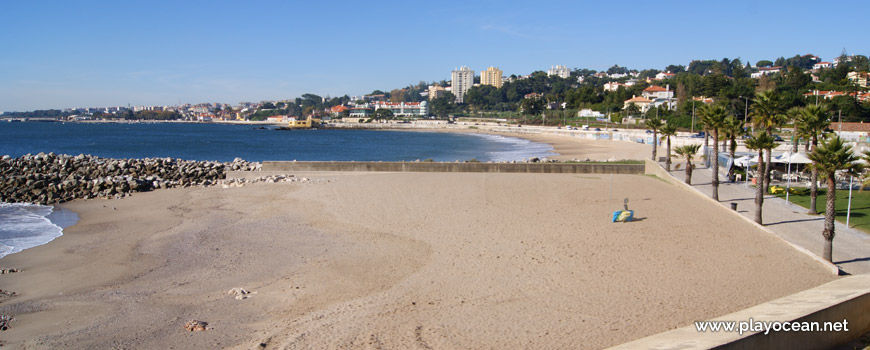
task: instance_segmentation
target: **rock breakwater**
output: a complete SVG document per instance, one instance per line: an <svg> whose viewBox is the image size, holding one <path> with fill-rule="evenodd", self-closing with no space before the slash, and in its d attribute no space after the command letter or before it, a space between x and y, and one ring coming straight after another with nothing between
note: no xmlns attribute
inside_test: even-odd
<svg viewBox="0 0 870 350"><path fill-rule="evenodd" d="M16 158L4 155L0 160L0 202L17 203L55 204L76 199L101 198L120 198L136 192L141 192L164 188L218 185L225 179L227 171L260 171L260 163L250 162L237 158L232 162L194 161L169 158L115 159L84 155L73 156L40 153L36 155L29 154Z"/></svg>

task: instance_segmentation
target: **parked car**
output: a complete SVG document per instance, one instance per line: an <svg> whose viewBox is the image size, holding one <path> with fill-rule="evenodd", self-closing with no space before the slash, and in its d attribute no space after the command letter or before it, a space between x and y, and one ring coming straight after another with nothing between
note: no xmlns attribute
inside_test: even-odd
<svg viewBox="0 0 870 350"><path fill-rule="evenodd" d="M704 133L706 132L702 131L698 133L690 136L692 138L704 138L706 134Z"/></svg>
<svg viewBox="0 0 870 350"><path fill-rule="evenodd" d="M599 128L595 128L594 131L601 131L601 129Z"/></svg>
<svg viewBox="0 0 870 350"><path fill-rule="evenodd" d="M774 139L774 141L779 142L783 142L784 140L778 135L773 135Z"/></svg>

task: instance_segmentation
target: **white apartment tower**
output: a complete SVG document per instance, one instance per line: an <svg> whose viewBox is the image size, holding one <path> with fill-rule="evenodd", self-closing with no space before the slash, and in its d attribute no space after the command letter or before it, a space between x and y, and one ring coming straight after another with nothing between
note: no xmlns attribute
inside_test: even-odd
<svg viewBox="0 0 870 350"><path fill-rule="evenodd" d="M548 76L556 75L564 79L568 78L570 76L570 72L568 68L565 66L559 65L555 65L557 66L551 66L551 68L547 71Z"/></svg>
<svg viewBox="0 0 870 350"><path fill-rule="evenodd" d="M463 66L457 70L452 70L451 79L452 93L456 96L456 103L463 103L465 93L473 86L474 78L474 71L465 66Z"/></svg>

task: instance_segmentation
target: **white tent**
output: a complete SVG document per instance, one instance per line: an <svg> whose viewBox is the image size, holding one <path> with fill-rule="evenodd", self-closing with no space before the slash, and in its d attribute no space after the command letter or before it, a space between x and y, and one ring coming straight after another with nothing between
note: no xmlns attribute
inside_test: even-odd
<svg viewBox="0 0 870 350"><path fill-rule="evenodd" d="M757 156L750 156L746 155L748 156L743 156L735 159L733 163L737 166L744 167L751 166L755 164L757 164Z"/></svg>
<svg viewBox="0 0 870 350"><path fill-rule="evenodd" d="M785 152L779 157L777 157L771 160L772 163L785 164L791 163L792 164L808 164L813 162L810 159L803 155L799 153L795 153Z"/></svg>

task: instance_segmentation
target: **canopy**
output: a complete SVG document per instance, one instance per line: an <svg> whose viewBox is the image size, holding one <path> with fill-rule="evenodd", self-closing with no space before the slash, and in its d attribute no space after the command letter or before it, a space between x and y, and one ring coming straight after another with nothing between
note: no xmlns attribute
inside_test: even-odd
<svg viewBox="0 0 870 350"><path fill-rule="evenodd" d="M803 155L799 153L794 153L786 152L782 154L782 155L771 160L772 163L785 164L789 163L794 164L808 164L813 162L810 159Z"/></svg>
<svg viewBox="0 0 870 350"><path fill-rule="evenodd" d="M735 159L733 163L737 166L744 167L751 166L757 163L757 156L752 156L746 155L748 156L743 156Z"/></svg>

